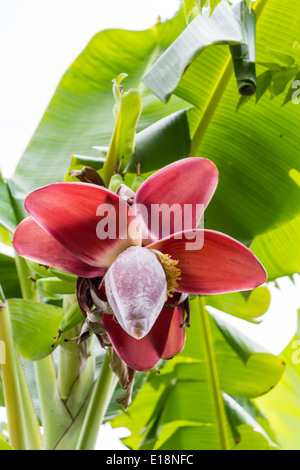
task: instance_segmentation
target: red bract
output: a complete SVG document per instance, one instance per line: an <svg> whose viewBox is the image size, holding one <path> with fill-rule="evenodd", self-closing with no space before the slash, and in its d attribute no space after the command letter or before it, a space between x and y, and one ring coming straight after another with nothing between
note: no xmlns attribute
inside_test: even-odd
<svg viewBox="0 0 300 470"><path fill-rule="evenodd" d="M154 366L160 358L169 358L180 352L184 345L184 304L176 305L181 293L204 295L224 293L252 289L266 281L266 272L252 252L242 244L228 236L216 231L197 229L199 221L217 186L218 173L214 164L207 159L197 158L186 158L159 170L142 184L134 197L132 206L121 200L117 195L102 187L84 183L57 183L36 190L26 198L25 207L31 216L19 224L14 237L14 247L21 256L68 271L81 277L103 277L108 301L115 315L104 314L102 322L117 353L131 367L137 370L146 370ZM104 220L108 228L118 222L113 236L99 238L99 222ZM142 241L138 232L129 229L133 222L140 227L143 234ZM170 209L173 214L170 224L166 227L164 217ZM167 292L172 295L167 300L175 307L164 307ZM203 246L191 241L204 240ZM109 207L115 208L111 213Z"/></svg>

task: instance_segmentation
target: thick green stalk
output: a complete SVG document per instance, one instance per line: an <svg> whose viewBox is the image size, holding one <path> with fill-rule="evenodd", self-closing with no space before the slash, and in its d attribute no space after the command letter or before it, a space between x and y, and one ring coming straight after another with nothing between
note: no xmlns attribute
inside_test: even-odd
<svg viewBox="0 0 300 470"><path fill-rule="evenodd" d="M35 285L29 278L31 276L31 272L25 259L21 258L15 252L15 261L22 295L25 300L32 300L39 301L39 295ZM26 409L26 423L25 421L26 434L34 432L32 438L33 442L30 443L30 439L27 441L29 446L33 445L37 445L38 440L39 426L33 407L28 407L28 396L29 392L24 373L19 370L19 376L21 379L23 389L22 394L23 400L27 401L27 406L24 402ZM43 360L37 362L40 364L34 363L37 383L40 384L40 390L46 389L54 391L54 383L56 387L56 375L53 376L52 361L51 355ZM48 400L40 400L41 410L42 416L47 414L47 410L53 408L53 399L51 403L52 396L48 395ZM48 422L43 420L44 433L45 438L44 439L44 444L47 443L47 437L49 434L47 427ZM35 427L35 432L31 429ZM28 424L28 430L26 427Z"/></svg>
<svg viewBox="0 0 300 470"><path fill-rule="evenodd" d="M42 438L38 421L35 412L30 394L26 380L23 368L19 357L17 355L17 363L22 402L25 423L26 431L26 446L27 450L42 450Z"/></svg>
<svg viewBox="0 0 300 470"><path fill-rule="evenodd" d="M7 413L9 437L10 443L14 449L21 450L26 450L26 440L25 423L23 409L23 403L21 394L16 355L13 344L11 324L8 309L5 305L0 308L0 341L5 345L5 358L1 366L5 403Z"/></svg>
<svg viewBox="0 0 300 470"><path fill-rule="evenodd" d="M18 275L19 282L23 298L26 300L31 300L40 301L37 289L34 282L30 279L28 279L32 274L25 259L18 256L15 251L15 262Z"/></svg>
<svg viewBox="0 0 300 470"><path fill-rule="evenodd" d="M108 187L111 179L112 177L115 173L115 168L117 152L117 144L116 139L113 138L110 144L109 150L107 154L106 159L103 166L101 176L106 186ZM118 128L119 124L119 119L116 125L116 128Z"/></svg>
<svg viewBox="0 0 300 470"><path fill-rule="evenodd" d="M40 402L42 422L44 430L44 449L47 450L53 449L67 428L72 422L72 418L60 397L57 388L56 371L51 354L44 358L34 362L37 381L38 394Z"/></svg>
<svg viewBox="0 0 300 470"><path fill-rule="evenodd" d="M71 388L78 376L80 371L80 354L78 344L74 341L70 341L68 342L61 342L59 350L60 356L59 356L58 379L58 388L60 395L63 400L66 400L70 392ZM76 299L74 295L65 295L63 301L63 306L65 314L72 305ZM69 339L77 335L74 328L68 331L66 338Z"/></svg>
<svg viewBox="0 0 300 470"><path fill-rule="evenodd" d="M199 118L198 123L192 139L190 156L195 156L204 136L209 125L213 117L219 103L228 84L233 72L233 67L231 57L231 55L229 55L227 60L224 65L223 69L215 86L211 93L210 97L208 98L207 103L202 112ZM260 0L255 4L254 9L256 17L256 22L258 22L260 16L268 0Z"/></svg>
<svg viewBox="0 0 300 470"><path fill-rule="evenodd" d="M221 449L224 450L230 450L230 446L226 429L226 415L220 386L216 360L214 350L214 345L209 320L209 315L205 307L204 301L200 296L197 299L199 310L204 342L204 346L206 351L208 370L210 377L210 381L212 388L218 426Z"/></svg>
<svg viewBox="0 0 300 470"><path fill-rule="evenodd" d="M117 378L110 368L109 364L110 360L110 354L108 352L102 366L101 372L94 386L94 387L89 405L85 418L76 449L79 450L92 450L94 449L98 433L103 420L104 416L113 394L118 380Z"/></svg>
<svg viewBox="0 0 300 470"><path fill-rule="evenodd" d="M58 378L57 378L59 394L63 400L67 400L68 397L73 384L74 384L79 375L80 369L80 359L79 355L78 346L75 341L71 341L67 342L63 342L60 344L59 353ZM74 337L76 334L75 329L68 331L68 338Z"/></svg>

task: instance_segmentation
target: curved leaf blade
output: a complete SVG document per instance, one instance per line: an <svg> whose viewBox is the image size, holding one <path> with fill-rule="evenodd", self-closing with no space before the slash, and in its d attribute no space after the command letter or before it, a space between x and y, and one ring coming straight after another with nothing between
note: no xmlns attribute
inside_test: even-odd
<svg viewBox="0 0 300 470"><path fill-rule="evenodd" d="M185 110L181 110L167 116L148 127L137 134L134 153L125 171L136 173L136 166L140 161L141 167L141 172L144 173L159 169L162 165L166 165L189 155L191 143L187 115Z"/></svg>
<svg viewBox="0 0 300 470"><path fill-rule="evenodd" d="M13 232L17 224L17 220L14 211L8 187L2 176L0 171L0 224L6 229L11 232Z"/></svg>
<svg viewBox="0 0 300 470"><path fill-rule="evenodd" d="M264 287L259 287L245 294L240 292L227 294L215 295L206 297L206 304L224 312L254 323L258 323L261 321L260 317L265 314L269 307L271 298L268 288Z"/></svg>
<svg viewBox="0 0 300 470"><path fill-rule="evenodd" d="M207 10L203 14L196 17L166 51L162 55L147 73L143 76L143 81L148 88L159 97L162 101L167 102L179 83L182 75L190 64L196 59L205 47L214 44L226 44L241 43L245 42L241 25L227 2L222 2L214 11L210 18Z"/></svg>
<svg viewBox="0 0 300 470"><path fill-rule="evenodd" d="M13 333L13 338L16 348L26 360L34 361L42 358L50 354L53 350L52 345L53 339L57 334L58 329L63 316L63 309L52 305L33 301L29 301L21 299L9 299L7 302L11 318Z"/></svg>
<svg viewBox="0 0 300 470"><path fill-rule="evenodd" d="M299 314L298 316L298 330L292 340L281 354L287 363L285 373L281 381L275 389L265 396L255 399L255 403L259 409L267 418L276 437L284 449L289 450L300 450L299 430L300 420L300 403L299 390L300 384L299 351L300 340L299 321Z"/></svg>

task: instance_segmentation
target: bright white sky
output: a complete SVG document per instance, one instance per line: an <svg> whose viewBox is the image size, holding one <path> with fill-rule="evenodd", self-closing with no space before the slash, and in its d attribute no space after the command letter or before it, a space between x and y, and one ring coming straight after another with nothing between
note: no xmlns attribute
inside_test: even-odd
<svg viewBox="0 0 300 470"><path fill-rule="evenodd" d="M0 166L5 176L11 176L18 161L26 147L50 100L60 79L67 68L87 44L94 34L103 29L112 28L137 29L146 29L154 25L159 15L163 20L173 16L179 4L177 0L93 0L0 0L0 41L2 48L1 56L2 66L0 77ZM296 277L296 288L289 279L282 279L279 283L281 291L271 286L272 300L271 306L262 325L250 325L233 317L233 323L241 328L258 342L266 346L271 352L279 353L293 336L296 322L296 311L300 306L299 294L300 280ZM116 449L120 447L120 443L110 431L107 425L100 435L101 448Z"/></svg>
<svg viewBox="0 0 300 470"><path fill-rule="evenodd" d="M11 175L17 162L25 149L49 102L61 77L67 68L83 49L94 35L101 30L110 28L137 29L146 29L152 27L160 16L163 20L173 16L179 5L179 0L50 0L0 0L0 42L2 46L1 57L2 64L0 78L0 165L5 176Z"/></svg>

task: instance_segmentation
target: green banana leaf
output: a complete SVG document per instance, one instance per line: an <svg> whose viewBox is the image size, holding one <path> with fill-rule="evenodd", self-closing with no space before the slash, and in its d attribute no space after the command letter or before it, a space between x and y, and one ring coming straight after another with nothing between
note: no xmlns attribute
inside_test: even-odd
<svg viewBox="0 0 300 470"><path fill-rule="evenodd" d="M18 277L14 258L0 253L0 285L4 292L6 298L17 297L21 297L21 294Z"/></svg>
<svg viewBox="0 0 300 470"><path fill-rule="evenodd" d="M299 235L300 231L300 216L297 216L289 221L262 235L255 237L251 245L251 249L264 265L267 270L269 280L273 280L279 277L300 272L300 252L299 245L300 239Z"/></svg>
<svg viewBox="0 0 300 470"><path fill-rule="evenodd" d="M281 354L287 364L285 372L281 381L270 393L265 396L255 399L254 402L262 413L266 416L277 439L283 448L287 450L300 450L300 444L299 428L300 424L300 399L299 395L300 383L300 357L299 353L300 341L300 330L299 332L300 319L298 313L298 330L292 340Z"/></svg>
<svg viewBox="0 0 300 470"><path fill-rule="evenodd" d="M250 398L263 395L273 389L279 382L285 370L285 361L281 358L269 353L265 349L251 340L234 327L224 318L211 313L216 323L211 325L212 332L214 339L214 347L219 377L221 389L229 395L241 396Z"/></svg>
<svg viewBox="0 0 300 470"><path fill-rule="evenodd" d="M53 351L52 345L54 336L56 336L63 313L63 309L48 304L20 299L10 299L7 301L12 324L14 344L23 357L28 360L35 360L43 358Z"/></svg>
<svg viewBox="0 0 300 470"><path fill-rule="evenodd" d="M4 397L3 385L2 380L1 373L0 376L0 406L5 406Z"/></svg>
<svg viewBox="0 0 300 470"><path fill-rule="evenodd" d="M225 407L229 421L230 421L236 444L233 450L265 450L278 449L279 446L275 443L262 426L252 415L249 411L242 406L235 400L227 394L223 393Z"/></svg>
<svg viewBox="0 0 300 470"><path fill-rule="evenodd" d="M75 280L72 282L67 282L55 277L50 277L48 278L44 278L38 279L36 283L38 287L39 288L40 288L42 292L47 292L61 296L65 294L74 294L75 292Z"/></svg>
<svg viewBox="0 0 300 470"><path fill-rule="evenodd" d="M11 240L11 236L9 231L8 230L3 227L5 226L0 225L0 242L8 246L12 246Z"/></svg>
<svg viewBox="0 0 300 470"><path fill-rule="evenodd" d="M12 232L14 231L17 224L17 221L12 204L12 202L8 188L2 176L0 171L0 224L6 229Z"/></svg>
<svg viewBox="0 0 300 470"><path fill-rule="evenodd" d="M277 98L269 102L264 96L256 106L254 102L249 102L237 113L235 109L237 101L236 87L230 55L224 47L206 48L200 56L186 71L174 92L178 96L196 106L188 111L192 142L191 154L212 159L219 169L220 181L215 195L206 212L206 227L216 229L229 234L246 243L278 227L283 223L292 222L299 213L300 192L299 187L290 176L291 169L299 169L299 135L297 123L298 108L291 103L283 109ZM257 61L267 61L269 54L267 47L271 47L287 54L298 35L300 21L300 7L298 1L292 1L289 5L289 9L282 9L280 0L260 0L255 7L257 22ZM281 276L287 274L287 267L283 270L277 258L277 253L273 250L271 259L264 256L265 266L268 272ZM298 237L293 230L288 239L283 240L282 250L288 250L292 238L292 245L297 247L296 260L288 273L300 271ZM168 75L165 81L159 84L168 93ZM147 74L148 87L151 68ZM150 89L155 87L156 83L154 79Z"/></svg>
<svg viewBox="0 0 300 470"><path fill-rule="evenodd" d="M159 169L162 165L162 158L165 165L171 163L176 160L183 158L190 154L190 146L191 144L187 114L185 110L181 110L159 120L137 134L134 153L126 168L126 171L136 173L136 166L140 161L141 167L141 173L147 173Z"/></svg>
<svg viewBox="0 0 300 470"><path fill-rule="evenodd" d="M197 14L202 13L203 8L208 7L206 8L210 8L210 14L212 14L217 5L222 1L220 0L183 0L183 2L185 17L188 24ZM248 0L247 2L250 7L251 1L252 0Z"/></svg>
<svg viewBox="0 0 300 470"><path fill-rule="evenodd" d="M271 297L270 293L267 287L259 287L249 292L241 293L242 292L206 296L206 304L237 317L253 323L259 323L261 320L261 316L265 314L269 308Z"/></svg>
<svg viewBox="0 0 300 470"><path fill-rule="evenodd" d="M159 449L163 450L202 449L218 449L235 448L236 443L268 448L274 444L246 412L243 418L239 405L229 398L224 403L224 390L246 396L256 396L266 392L277 384L285 368L281 359L267 353L262 355L257 352L257 346L247 340L231 327L231 340L229 344L206 311L203 300L195 299L191 303L192 310L191 321L192 327L187 330L186 346L180 354L166 364L160 371L160 375L152 374L128 412L112 420L112 426L127 426L133 434L124 440L125 444L134 449ZM249 429L236 429L242 424L250 425ZM245 363L245 352L247 356L247 362L254 358L252 365ZM239 353L232 347L239 343ZM232 417L238 414L240 418L233 421ZM253 435L254 428L261 436ZM233 409L228 414L228 407ZM221 361L222 354L226 360Z"/></svg>
<svg viewBox="0 0 300 470"><path fill-rule="evenodd" d="M0 438L0 450L14 450L11 445L7 442Z"/></svg>
<svg viewBox="0 0 300 470"><path fill-rule="evenodd" d="M117 170L113 167L119 168L121 158L122 160L120 170L125 168L134 151L134 146L136 130L142 107L142 97L140 93L137 89L131 89L124 93L123 90L122 80L128 75L122 73L118 78L113 80L113 92L116 102L113 109L116 123L105 162L103 166L102 177L108 187L111 175Z"/></svg>
<svg viewBox="0 0 300 470"><path fill-rule="evenodd" d="M174 91L180 80L182 75L185 71L208 45L244 43L246 40L244 36L244 31L239 20L228 3L223 1L216 9L210 18L209 11L197 16L182 33L159 58L151 68L143 77L143 81L147 87L151 89L162 101L167 102Z"/></svg>

